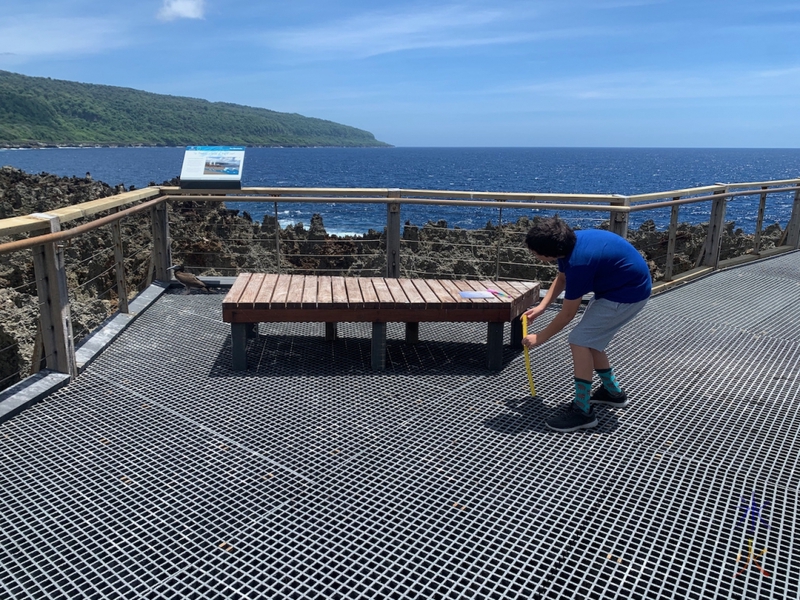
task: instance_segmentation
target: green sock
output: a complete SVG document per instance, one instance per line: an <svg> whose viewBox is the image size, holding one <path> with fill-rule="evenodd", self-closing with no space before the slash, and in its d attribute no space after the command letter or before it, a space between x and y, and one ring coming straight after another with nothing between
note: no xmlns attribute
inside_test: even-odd
<svg viewBox="0 0 800 600"><path fill-rule="evenodd" d="M584 413L588 414L591 410L590 401L589 403L590 398L592 383L591 381L584 380L576 377L574 378L575 394L574 402Z"/></svg>
<svg viewBox="0 0 800 600"><path fill-rule="evenodd" d="M610 367L607 369L597 369L596 371L600 378L606 390L613 394L618 394L622 392L622 390L617 381L612 368Z"/></svg>

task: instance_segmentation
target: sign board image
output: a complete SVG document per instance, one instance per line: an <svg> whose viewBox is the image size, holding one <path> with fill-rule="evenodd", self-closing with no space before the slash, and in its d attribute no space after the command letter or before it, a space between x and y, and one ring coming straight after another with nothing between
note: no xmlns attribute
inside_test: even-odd
<svg viewBox="0 0 800 600"><path fill-rule="evenodd" d="M180 178L182 188L228 188L241 189L241 176L245 151L245 147L211 146L186 146Z"/></svg>

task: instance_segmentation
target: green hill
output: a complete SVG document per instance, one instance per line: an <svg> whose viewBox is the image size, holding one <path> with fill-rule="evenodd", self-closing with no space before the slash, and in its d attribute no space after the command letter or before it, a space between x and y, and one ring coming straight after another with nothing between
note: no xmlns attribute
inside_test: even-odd
<svg viewBox="0 0 800 600"><path fill-rule="evenodd" d="M240 105L150 93L133 89L26 76L0 70L0 147L56 145L137 145L160 146L205 145L283 146L388 146L366 131L324 120Z"/></svg>

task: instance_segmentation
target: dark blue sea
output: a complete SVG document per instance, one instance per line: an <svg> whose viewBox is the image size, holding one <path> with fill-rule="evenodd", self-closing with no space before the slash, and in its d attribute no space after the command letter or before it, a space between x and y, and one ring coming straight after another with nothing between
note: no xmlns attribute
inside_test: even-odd
<svg viewBox="0 0 800 600"><path fill-rule="evenodd" d="M800 177L800 149L661 149L625 148L249 148L245 153L242 186L407 188L411 189L510 192L632 194L665 191L712 184L780 180ZM185 148L66 148L33 150L0 150L0 165L16 166L30 173L46 172L62 176L83 176L88 173L107 184L143 187L179 176ZM312 212L321 212L328 233L349 234L382 229L387 218L384 205L345 204L319 205L280 203L278 216L281 224L309 223ZM444 219L450 227L477 228L501 219L497 209L467 208L456 209L404 205L400 219L419 225ZM750 233L755 229L757 196L731 200L726 218ZM765 223L779 222L785 228L790 214L793 197L789 193L769 197ZM670 213L665 209L631 214L632 227L652 218L660 230L666 227ZM681 208L680 221L707 222L709 203ZM274 212L274 204L230 203L227 207L244 209L256 220ZM605 212L562 216L582 226L592 226L609 217ZM529 212L504 209L501 222L512 221Z"/></svg>

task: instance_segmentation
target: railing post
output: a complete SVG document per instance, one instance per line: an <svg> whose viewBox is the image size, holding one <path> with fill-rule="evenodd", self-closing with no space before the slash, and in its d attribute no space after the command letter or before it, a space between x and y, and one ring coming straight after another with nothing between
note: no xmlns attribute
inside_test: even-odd
<svg viewBox="0 0 800 600"><path fill-rule="evenodd" d="M502 235L502 217L503 209L502 204L499 208L498 224L497 233L497 246L496 250L495 273L495 280L498 281L500 280L500 258ZM503 200L500 200L501 203Z"/></svg>
<svg viewBox="0 0 800 600"><path fill-rule="evenodd" d="M123 246L120 221L118 220L112 223L111 226L115 260L115 270L117 286L118 304L118 311L125 314L129 313L128 292L125 275ZM116 213L120 210L116 208L110 212Z"/></svg>
<svg viewBox="0 0 800 600"><path fill-rule="evenodd" d="M715 269L718 269L722 234L726 209L727 195L712 201L712 205L708 230L699 266L710 266ZM727 189L715 192L714 195L719 195L727 193Z"/></svg>
<svg viewBox="0 0 800 600"><path fill-rule="evenodd" d="M400 278L400 202L391 202L387 204L387 225L386 248L387 261L386 278ZM388 193L388 198L400 198L400 189L391 189Z"/></svg>
<svg viewBox="0 0 800 600"><path fill-rule="evenodd" d="M764 192L760 195L759 206L757 216L756 228L754 236L754 254L757 255L760 253L761 237L766 206L767 194L768 193ZM767 186L762 186L762 190L768 189Z"/></svg>
<svg viewBox="0 0 800 600"><path fill-rule="evenodd" d="M276 256L277 273L280 274L281 272L281 264L280 241L280 227L279 223L278 202L274 201L275 230Z"/></svg>
<svg viewBox="0 0 800 600"><path fill-rule="evenodd" d="M795 192L792 212L789 223L787 227L787 237L786 244L796 249L800 248L800 187L797 188L799 189Z"/></svg>
<svg viewBox="0 0 800 600"><path fill-rule="evenodd" d="M169 233L169 224L168 217L167 202L165 201L151 209L151 215L153 238L153 263L155 272L154 279L168 282L171 278L169 268L171 265L171 247Z"/></svg>
<svg viewBox="0 0 800 600"><path fill-rule="evenodd" d="M613 209L610 212L610 220L609 227L610 231L617 234L626 239L628 234L629 213L626 211L618 211ZM612 206L617 206L630 207L630 201L628 197L619 195L619 201L614 203Z"/></svg>
<svg viewBox="0 0 800 600"><path fill-rule="evenodd" d="M73 378L78 375L66 277L65 259L63 249L63 244L50 242L32 247L41 325L43 351L45 356L47 368L66 374ZM53 215L38 213L30 216L50 222L49 233L55 233L61 230L59 218Z"/></svg>
<svg viewBox="0 0 800 600"><path fill-rule="evenodd" d="M674 267L674 258L676 242L678 221L680 205L676 204L671 207L671 213L668 237L667 253L665 263L665 271L664 280L669 282L672 278ZM676 196L673 200L677 201L681 198Z"/></svg>

